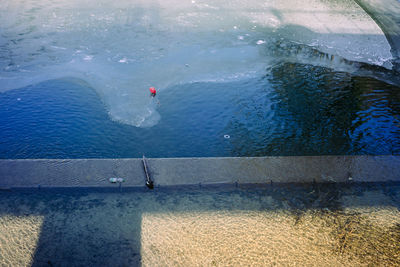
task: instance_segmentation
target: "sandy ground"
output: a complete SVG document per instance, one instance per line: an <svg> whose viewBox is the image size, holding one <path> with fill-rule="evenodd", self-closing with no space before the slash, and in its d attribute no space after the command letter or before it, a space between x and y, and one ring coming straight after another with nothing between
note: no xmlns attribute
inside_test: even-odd
<svg viewBox="0 0 400 267"><path fill-rule="evenodd" d="M142 189L117 191L109 189L55 189L0 191L0 266L203 266L267 266L271 265L286 266L365 266L370 265L395 266L400 264L400 184L332 185L308 185L272 186L237 188L192 188L168 189L156 188L153 192Z"/></svg>
<svg viewBox="0 0 400 267"><path fill-rule="evenodd" d="M0 252L0 266L26 266L32 262L36 246L38 241L43 220L43 216L21 216L5 215L0 217Z"/></svg>

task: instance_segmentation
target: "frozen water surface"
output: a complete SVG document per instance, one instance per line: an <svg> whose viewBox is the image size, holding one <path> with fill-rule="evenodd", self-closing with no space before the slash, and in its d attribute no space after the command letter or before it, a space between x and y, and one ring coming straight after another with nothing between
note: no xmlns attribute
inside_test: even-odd
<svg viewBox="0 0 400 267"><path fill-rule="evenodd" d="M166 0L107 1L101 0L71 1L59 0L51 1L15 0L2 0L0 7L0 91L14 89L52 79L71 77L82 79L93 87L104 103L111 118L116 121L138 127L150 127L158 123L161 118L156 104L148 99L148 86L156 86L161 93L173 87L198 82L232 82L262 77L268 68L280 61L281 53L275 52L285 50L285 58L295 62L326 66L338 70L354 72L358 67L334 60L329 62L310 59L308 54L300 51L300 55L291 57L291 52L300 48L314 49L334 57L391 68L390 47L379 27L357 4L350 0L325 1L321 0L251 1L212 1L208 0L188 1Z"/></svg>

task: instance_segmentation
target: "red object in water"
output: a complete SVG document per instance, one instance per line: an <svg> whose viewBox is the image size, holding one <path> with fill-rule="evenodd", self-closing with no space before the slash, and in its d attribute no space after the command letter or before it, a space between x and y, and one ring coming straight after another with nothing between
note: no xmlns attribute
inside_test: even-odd
<svg viewBox="0 0 400 267"><path fill-rule="evenodd" d="M156 94L156 89L154 87L150 87L149 90L151 94L155 96Z"/></svg>

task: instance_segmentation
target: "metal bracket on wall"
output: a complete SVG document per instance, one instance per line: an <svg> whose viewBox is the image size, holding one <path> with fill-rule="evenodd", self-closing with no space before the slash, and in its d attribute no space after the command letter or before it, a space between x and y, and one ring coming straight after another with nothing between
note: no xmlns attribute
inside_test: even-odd
<svg viewBox="0 0 400 267"><path fill-rule="evenodd" d="M145 156L143 154L143 158L142 161L145 174L146 178L146 184L145 182L146 186L150 189L153 189L154 188L154 184L150 177Z"/></svg>

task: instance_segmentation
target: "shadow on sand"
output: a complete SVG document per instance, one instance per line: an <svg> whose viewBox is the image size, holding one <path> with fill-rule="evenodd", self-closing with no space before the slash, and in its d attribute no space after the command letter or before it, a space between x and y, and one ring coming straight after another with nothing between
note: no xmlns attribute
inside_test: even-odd
<svg viewBox="0 0 400 267"><path fill-rule="evenodd" d="M266 211L283 210L293 216L295 225L301 224L306 213L325 218L327 227L333 226L332 234L337 236L337 254L352 253L359 257L377 257L375 261L382 263L399 264L400 260L396 255L400 243L395 241L400 239L400 224L384 234L372 228L370 224L357 215L345 213L342 207L352 205L369 207L394 206L400 210L400 183L365 183L361 184L289 184L230 186L209 186L156 188L152 191L142 188L123 188L121 192L116 189L89 189L85 188L55 189L23 189L8 191L0 191L0 216L10 215L15 216L40 216L44 217L31 266L141 266L142 213L214 212L240 210ZM381 240L375 240L382 249L373 244L374 249L370 251L368 245L363 240L371 233L380 236ZM384 195L384 199L371 199L367 196L369 192L378 192ZM361 202L350 202L344 199L361 197ZM362 235L359 239L356 235Z"/></svg>

